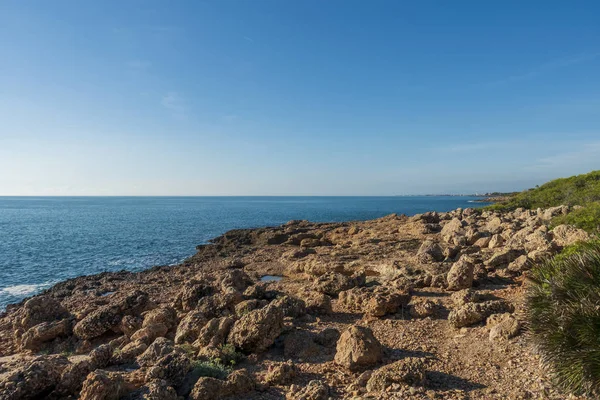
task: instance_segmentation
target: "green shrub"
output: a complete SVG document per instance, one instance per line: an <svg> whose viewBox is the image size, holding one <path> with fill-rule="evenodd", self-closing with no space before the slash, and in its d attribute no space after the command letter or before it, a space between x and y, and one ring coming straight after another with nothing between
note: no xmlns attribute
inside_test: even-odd
<svg viewBox="0 0 600 400"><path fill-rule="evenodd" d="M534 342L542 355L543 360L550 368L557 384L564 389L577 394L600 394L600 242L579 243L560 256L544 262L532 270L532 283L528 289L526 305L527 324Z"/></svg>
<svg viewBox="0 0 600 400"><path fill-rule="evenodd" d="M245 356L240 352L236 350L235 346L228 344L224 344L219 347L221 353L221 357L213 361L221 364L225 366L233 366L237 364L243 360Z"/></svg>
<svg viewBox="0 0 600 400"><path fill-rule="evenodd" d="M552 220L552 227L562 224L569 224L585 230L590 233L600 233L600 202L593 202L580 209L573 211L569 214L556 217Z"/></svg>
<svg viewBox="0 0 600 400"><path fill-rule="evenodd" d="M562 205L585 205L592 202L596 202L600 201L600 171L594 171L589 173L565 178L555 179L535 188L523 191L512 196L506 201L488 206L489 209L498 210L507 210L521 207L529 209L534 209L539 207L544 208Z"/></svg>
<svg viewBox="0 0 600 400"><path fill-rule="evenodd" d="M200 377L210 377L225 380L231 371L231 368L225 366L215 361L201 361L197 360L192 363L192 368L196 374Z"/></svg>

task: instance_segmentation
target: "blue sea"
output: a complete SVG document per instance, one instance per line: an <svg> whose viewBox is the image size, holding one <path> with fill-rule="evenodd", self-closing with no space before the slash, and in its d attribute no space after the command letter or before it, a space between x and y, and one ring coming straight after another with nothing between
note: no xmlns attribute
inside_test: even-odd
<svg viewBox="0 0 600 400"><path fill-rule="evenodd" d="M390 197L0 197L0 311L8 304L17 302L65 279L107 271L131 270L138 271L152 266L176 264L195 253L195 246L232 229L279 225L293 219L303 219L318 222L358 220L371 219L394 213L411 215L432 210L440 211L477 206L482 203L472 203L473 197L429 196Z"/></svg>

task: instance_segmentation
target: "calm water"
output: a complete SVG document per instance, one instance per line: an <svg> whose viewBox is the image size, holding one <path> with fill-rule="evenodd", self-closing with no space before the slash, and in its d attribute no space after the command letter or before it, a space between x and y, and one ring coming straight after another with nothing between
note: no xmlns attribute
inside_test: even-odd
<svg viewBox="0 0 600 400"><path fill-rule="evenodd" d="M104 271L139 270L153 266L177 263L195 253L195 246L234 228L246 228L281 224L293 219L307 219L313 221L344 221L376 218L392 213L414 214L431 210L446 211L459 207L475 206L469 197L426 197L170 197L114 197L110 198L74 197L0 197L0 311L7 304L19 301L61 280Z"/></svg>

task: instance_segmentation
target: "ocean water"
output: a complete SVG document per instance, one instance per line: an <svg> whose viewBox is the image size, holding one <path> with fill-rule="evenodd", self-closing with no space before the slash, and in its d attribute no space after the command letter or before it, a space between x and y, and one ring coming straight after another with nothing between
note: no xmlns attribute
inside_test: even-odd
<svg viewBox="0 0 600 400"><path fill-rule="evenodd" d="M17 302L65 279L107 271L140 270L156 265L168 265L177 263L195 253L195 246L232 229L279 225L293 219L305 219L317 222L359 220L376 218L393 213L412 215L430 210L443 211L482 205L471 201L476 198L441 196L390 197L0 197L0 311L8 304Z"/></svg>

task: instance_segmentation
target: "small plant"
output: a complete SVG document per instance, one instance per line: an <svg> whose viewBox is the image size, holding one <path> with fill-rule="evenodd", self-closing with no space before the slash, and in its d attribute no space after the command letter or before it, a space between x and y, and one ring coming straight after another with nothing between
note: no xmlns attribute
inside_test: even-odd
<svg viewBox="0 0 600 400"><path fill-rule="evenodd" d="M75 352L66 350L61 352L61 355L68 358L69 357L73 356L74 353Z"/></svg>
<svg viewBox="0 0 600 400"><path fill-rule="evenodd" d="M194 358L197 352L196 348L190 344L189 343L185 343L178 346L181 349L189 356L193 358Z"/></svg>
<svg viewBox="0 0 600 400"><path fill-rule="evenodd" d="M192 368L197 375L201 377L210 377L223 380L227 378L232 369L223 365L215 361L201 361L197 360L192 363Z"/></svg>
<svg viewBox="0 0 600 400"><path fill-rule="evenodd" d="M560 255L542 263L532 270L532 281L527 294L526 313L529 331L545 362L550 368L558 385L562 388L576 394L600 394L600 241L581 243L568 248Z"/></svg>
<svg viewBox="0 0 600 400"><path fill-rule="evenodd" d="M118 347L117 347L115 348L114 348L113 352L113 356L117 357L121 355L122 353L122 349Z"/></svg>
<svg viewBox="0 0 600 400"><path fill-rule="evenodd" d="M220 352L222 357L214 360L222 365L229 366L234 366L243 360L245 356L241 352L237 351L235 347L231 344L224 344L219 347Z"/></svg>
<svg viewBox="0 0 600 400"><path fill-rule="evenodd" d="M586 205L582 208L575 210L568 214L555 217L552 221L552 226L556 226L562 224L569 224L585 230L590 233L600 233L600 202L594 202Z"/></svg>

